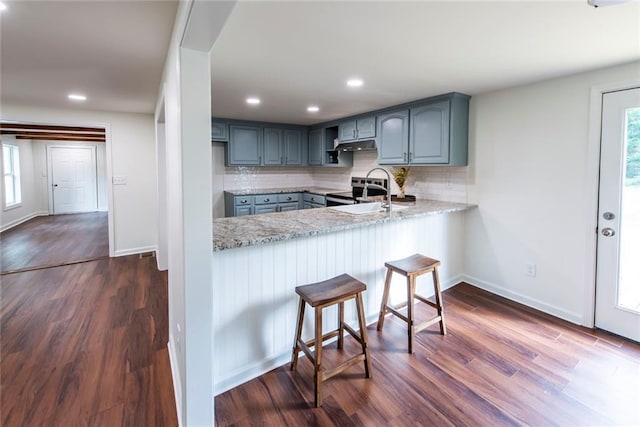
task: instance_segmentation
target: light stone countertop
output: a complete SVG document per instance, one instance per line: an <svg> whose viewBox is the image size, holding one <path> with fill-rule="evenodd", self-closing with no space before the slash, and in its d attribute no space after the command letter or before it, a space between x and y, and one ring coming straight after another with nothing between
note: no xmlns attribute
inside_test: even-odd
<svg viewBox="0 0 640 427"><path fill-rule="evenodd" d="M333 193L351 191L351 188L347 189L334 189L319 187L295 187L285 188L279 187L277 188L244 189L230 190L225 190L225 192L236 196L246 196L260 194L274 194L297 193L306 192L325 196L329 193Z"/></svg>
<svg viewBox="0 0 640 427"><path fill-rule="evenodd" d="M213 250L217 251L281 241L361 227L368 225L398 221L403 219L465 211L477 207L469 204L427 200L418 200L415 205L403 210L392 211L390 215L386 212L358 215L342 212L329 208L320 208L237 217L218 218L213 220Z"/></svg>

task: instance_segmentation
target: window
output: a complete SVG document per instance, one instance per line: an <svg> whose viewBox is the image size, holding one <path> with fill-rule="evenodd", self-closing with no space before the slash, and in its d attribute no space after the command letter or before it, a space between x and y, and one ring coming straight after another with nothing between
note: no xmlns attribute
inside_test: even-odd
<svg viewBox="0 0 640 427"><path fill-rule="evenodd" d="M3 147L3 164L5 193L5 207L8 208L16 206L21 203L20 163L19 154L19 147L17 146L4 144Z"/></svg>

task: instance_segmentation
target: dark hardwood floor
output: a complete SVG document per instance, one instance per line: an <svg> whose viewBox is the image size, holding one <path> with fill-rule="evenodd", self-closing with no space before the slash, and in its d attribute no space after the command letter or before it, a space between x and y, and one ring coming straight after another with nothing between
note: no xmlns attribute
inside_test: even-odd
<svg viewBox="0 0 640 427"><path fill-rule="evenodd" d="M107 215L106 211L87 213L37 217L0 234L0 271L3 273L55 266L107 257L109 256Z"/></svg>
<svg viewBox="0 0 640 427"><path fill-rule="evenodd" d="M153 257L143 258L129 256L4 275L1 280L0 331L0 426L176 426L177 420L169 360L166 346L168 339L167 275L158 271Z"/></svg>
<svg viewBox="0 0 640 427"><path fill-rule="evenodd" d="M406 354L406 328L398 318L388 316L383 332L376 332L374 324L368 328L373 365L373 379L364 379L364 369L360 364L324 383L324 404L322 408L313 408L313 368L305 357L298 362L298 372L290 372L288 364L216 397L215 402L217 424L221 426L240 425L405 426L409 425L472 426L529 425L533 426L640 425L640 346L612 335L576 326L464 284L459 284L444 293L448 335L440 336L437 325L417 334L415 355ZM323 353L328 366L344 358L335 348L335 343L324 347L332 350ZM356 342L350 336L345 342L345 352L357 352ZM427 317L426 305L418 304L418 313Z"/></svg>

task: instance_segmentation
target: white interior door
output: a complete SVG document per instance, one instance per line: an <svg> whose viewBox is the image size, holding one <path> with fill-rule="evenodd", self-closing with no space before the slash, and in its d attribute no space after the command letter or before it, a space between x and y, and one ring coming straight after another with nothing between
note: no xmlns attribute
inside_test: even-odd
<svg viewBox="0 0 640 427"><path fill-rule="evenodd" d="M596 326L600 328L640 342L640 88L603 94L598 231L598 243L596 297Z"/></svg>
<svg viewBox="0 0 640 427"><path fill-rule="evenodd" d="M96 155L95 147L50 147L52 197L54 214L88 212L97 210L97 190L96 186L97 180Z"/></svg>

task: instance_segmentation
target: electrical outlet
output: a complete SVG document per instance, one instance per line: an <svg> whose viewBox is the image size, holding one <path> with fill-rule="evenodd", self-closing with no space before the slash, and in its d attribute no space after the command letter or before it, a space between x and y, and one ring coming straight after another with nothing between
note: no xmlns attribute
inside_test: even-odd
<svg viewBox="0 0 640 427"><path fill-rule="evenodd" d="M126 185L127 183L127 177L125 176L113 176L112 179L112 184L115 185Z"/></svg>
<svg viewBox="0 0 640 427"><path fill-rule="evenodd" d="M536 264L530 264L530 263L525 265L525 275L531 277L536 277L537 272L537 268Z"/></svg>

